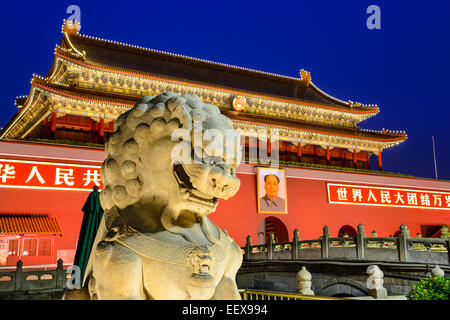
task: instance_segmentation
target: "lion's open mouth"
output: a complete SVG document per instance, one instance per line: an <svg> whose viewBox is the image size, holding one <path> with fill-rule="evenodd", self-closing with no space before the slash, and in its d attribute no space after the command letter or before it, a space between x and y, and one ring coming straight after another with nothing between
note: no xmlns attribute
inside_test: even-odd
<svg viewBox="0 0 450 320"><path fill-rule="evenodd" d="M217 205L218 200L212 195L203 192L197 189L193 186L189 176L184 169L182 164L174 164L174 174L180 186L180 188L188 194L187 200L198 203L198 204L205 205L209 207L213 207Z"/></svg>

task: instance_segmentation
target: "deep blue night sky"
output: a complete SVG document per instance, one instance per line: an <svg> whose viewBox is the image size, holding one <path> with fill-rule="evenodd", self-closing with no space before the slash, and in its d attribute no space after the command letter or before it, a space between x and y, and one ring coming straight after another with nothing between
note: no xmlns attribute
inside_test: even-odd
<svg viewBox="0 0 450 320"><path fill-rule="evenodd" d="M0 15L2 76L0 80L0 127L4 126L17 110L14 104L15 96L29 94L31 74L46 75L52 65L54 46L60 42L62 20L71 16L65 12L69 5L78 5L81 10L81 33L107 39L145 47L299 78L299 69L311 71L312 81L322 90L340 99L379 105L380 114L359 124L362 128L377 129L405 130L409 137L405 143L387 150L383 154L383 170L410 174L420 177L435 178L431 135L435 137L438 174L440 179L450 180L450 79L450 1L291 1L185 1L181 2L143 1L104 2L92 1L24 1L6 4L2 2ZM374 4L381 8L381 30L370 30L366 27L367 7Z"/></svg>

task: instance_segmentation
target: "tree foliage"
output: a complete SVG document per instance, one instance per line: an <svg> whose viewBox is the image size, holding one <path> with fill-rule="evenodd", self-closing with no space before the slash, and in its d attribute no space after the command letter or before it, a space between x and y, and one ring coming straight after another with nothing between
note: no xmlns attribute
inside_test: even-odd
<svg viewBox="0 0 450 320"><path fill-rule="evenodd" d="M405 296L409 300L450 300L450 278L447 278L439 276L433 276L433 277L421 280L413 286L412 290Z"/></svg>

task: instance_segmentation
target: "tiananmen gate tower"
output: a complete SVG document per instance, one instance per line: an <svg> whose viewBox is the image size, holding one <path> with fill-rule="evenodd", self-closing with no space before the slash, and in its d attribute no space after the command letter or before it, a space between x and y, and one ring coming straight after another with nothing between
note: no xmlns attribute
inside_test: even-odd
<svg viewBox="0 0 450 320"><path fill-rule="evenodd" d="M197 95L205 102L216 105L240 133L243 150L243 162L236 171L242 186L235 197L222 202L210 218L230 235L240 246L244 246L248 234L256 243L266 243L268 232L274 232L276 242L288 241L296 228L302 239L316 239L321 235L323 226L327 225L332 236L355 235L358 224L362 222L369 232L373 230L380 236L394 235L402 223L408 227L412 236L439 237L441 228L450 222L450 181L420 178L383 171L382 153L408 139L405 132L365 130L358 125L363 121L378 114L378 106L337 99L320 89L312 82L310 72L301 69L298 79L144 48L79 34L79 25L65 22L62 28L62 40L55 48L53 64L46 76L33 75L29 94L16 99L17 114L4 126L0 136L0 266L14 266L20 258L27 265L55 264L60 257L66 265L73 263L77 240L83 215L81 209L89 193L95 185L102 187L100 168L104 158L104 143L113 132L115 118L134 106L142 96L155 96L166 91ZM264 201L257 168L269 169L270 165L260 159L257 150L269 155L278 154L280 185L287 205L282 211L263 211L259 201ZM370 166L370 157L377 157L377 168ZM277 141L261 132L276 132Z"/></svg>

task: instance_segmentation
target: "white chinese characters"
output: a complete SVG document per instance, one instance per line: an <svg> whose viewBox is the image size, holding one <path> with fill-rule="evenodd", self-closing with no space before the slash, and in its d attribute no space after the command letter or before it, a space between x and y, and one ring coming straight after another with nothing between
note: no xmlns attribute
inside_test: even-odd
<svg viewBox="0 0 450 320"><path fill-rule="evenodd" d="M366 205L419 208L442 209L450 210L450 194L447 192L403 189L387 188L380 187L362 186L344 185L328 183L328 190L330 203L342 203L351 204Z"/></svg>
<svg viewBox="0 0 450 320"><path fill-rule="evenodd" d="M94 185L102 189L102 182L100 170L100 166L84 166L64 164L48 163L44 162L42 163L26 161L8 161L4 160L0 162L0 187L19 187L35 189L43 188L46 189L53 188L57 189L61 188L69 190L90 190Z"/></svg>
<svg viewBox="0 0 450 320"><path fill-rule="evenodd" d="M15 177L15 167L11 165L7 164L4 165L0 164L0 178L2 183L8 182L7 181L7 179L14 179Z"/></svg>

